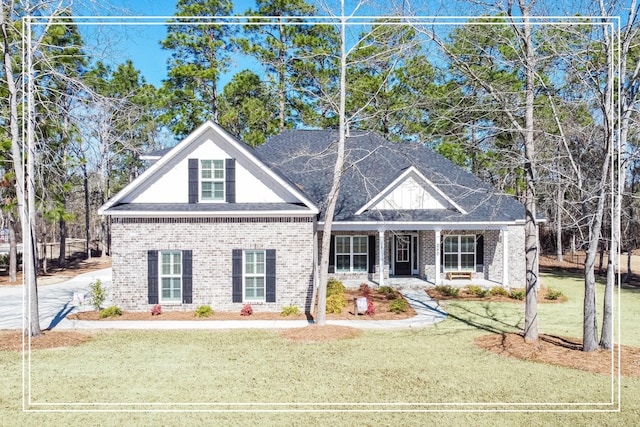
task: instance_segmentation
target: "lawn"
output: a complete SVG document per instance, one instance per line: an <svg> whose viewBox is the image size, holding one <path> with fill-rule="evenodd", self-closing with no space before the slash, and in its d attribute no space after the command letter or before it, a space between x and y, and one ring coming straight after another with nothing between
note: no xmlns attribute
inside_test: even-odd
<svg viewBox="0 0 640 427"><path fill-rule="evenodd" d="M523 305L519 303L447 302L451 317L434 327L396 331L365 331L356 338L318 343L293 343L275 331L247 330L219 331L136 331L102 332L79 346L33 352L31 362L31 400L37 403L29 409L59 409L54 413L21 413L21 354L0 351L0 373L5 387L0 388L0 425L150 425L182 425L192 422L206 422L213 425L458 425L465 422L474 425L635 425L640 417L640 378L622 378L622 413L585 411L611 408L611 377L545 364L511 359L481 350L473 345L473 339L492 330L509 331L522 324ZM569 298L564 304L539 304L540 332L577 337L581 335L581 281L574 278L544 275L545 286L560 290ZM640 333L633 328L640 304L639 291L622 290L622 343L640 347ZM278 408L300 410L435 410L439 412L277 412ZM577 409L583 412L443 412L455 410ZM94 410L132 410L141 412L64 412L67 408ZM235 409L238 413L196 412L214 409ZM248 413L256 408L275 412ZM178 412L143 412L152 409ZM584 405L585 401L602 403L597 405ZM269 403L257 407L254 402Z"/></svg>

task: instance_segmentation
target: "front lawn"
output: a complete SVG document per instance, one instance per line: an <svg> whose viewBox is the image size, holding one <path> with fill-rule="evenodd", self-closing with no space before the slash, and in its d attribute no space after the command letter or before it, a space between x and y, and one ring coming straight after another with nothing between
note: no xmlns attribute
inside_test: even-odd
<svg viewBox="0 0 640 427"><path fill-rule="evenodd" d="M256 330L209 331L105 331L76 346L31 352L31 409L61 410L55 413L21 413L21 354L0 350L0 372L5 386L0 389L0 419L12 421L6 425L58 424L63 425L180 425L203 422L234 425L458 425L465 423L472 425L634 425L640 417L640 378L622 378L622 412L490 412L496 410L580 410L615 409L611 404L612 381L609 376L505 357L476 348L474 340L493 331L510 331L522 326L522 304L474 301L446 302L450 318L431 327L393 331L366 331L340 340L311 343L293 342L276 331ZM579 337L581 317L580 280L544 276L545 285L561 290L569 298L565 304L541 304L539 311L541 332ZM622 343L640 347L640 333L633 331L640 301L639 293L623 290ZM312 412L313 410L393 410L402 412ZM197 412L231 408L239 413ZM137 410L194 411L149 413ZM85 412L81 410L111 410L115 412ZM282 409L311 412L277 412ZM63 412L71 407L82 412ZM407 412L418 409L438 412ZM450 412L459 410L488 412ZM595 406L580 403L599 402ZM121 414L122 409L135 411Z"/></svg>

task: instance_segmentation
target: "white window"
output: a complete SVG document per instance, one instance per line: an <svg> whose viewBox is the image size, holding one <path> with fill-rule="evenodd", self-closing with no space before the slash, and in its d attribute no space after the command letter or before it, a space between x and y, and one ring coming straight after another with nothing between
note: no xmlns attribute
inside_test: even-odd
<svg viewBox="0 0 640 427"><path fill-rule="evenodd" d="M265 251L261 250L245 250L244 253L243 267L244 299L246 301L265 301Z"/></svg>
<svg viewBox="0 0 640 427"><path fill-rule="evenodd" d="M335 260L336 272L368 272L368 236L335 236Z"/></svg>
<svg viewBox="0 0 640 427"><path fill-rule="evenodd" d="M160 251L159 262L160 279L159 281L160 287L160 302L181 302L182 278L182 255L181 251Z"/></svg>
<svg viewBox="0 0 640 427"><path fill-rule="evenodd" d="M475 271L475 260L476 244L475 235L450 235L444 237L443 251L444 269L446 271Z"/></svg>
<svg viewBox="0 0 640 427"><path fill-rule="evenodd" d="M224 192L225 186L224 176L225 174L224 160L200 160L200 200L205 201L225 201L225 196Z"/></svg>

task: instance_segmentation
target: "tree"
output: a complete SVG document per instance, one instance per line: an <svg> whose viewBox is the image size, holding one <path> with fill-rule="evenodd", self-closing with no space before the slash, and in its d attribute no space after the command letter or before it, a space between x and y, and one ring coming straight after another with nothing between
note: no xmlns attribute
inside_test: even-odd
<svg viewBox="0 0 640 427"><path fill-rule="evenodd" d="M229 131L249 145L254 147L266 141L268 137L277 133L278 129L278 120L275 114L277 106L269 89L260 79L258 75L249 70L244 70L234 76L224 88L220 103L221 114L218 122Z"/></svg>
<svg viewBox="0 0 640 427"><path fill-rule="evenodd" d="M231 14L233 3L228 0L178 0L176 17L188 17L192 23L195 19L197 24L183 25L178 18L177 23L169 25L167 37L162 42L162 47L173 52L168 68L168 79L164 81L162 91L165 110L161 117L164 124L169 125L176 136L184 136L207 119L218 121L220 113L218 87L220 76L227 70L231 60L230 51L232 47L230 43L231 27L212 22L211 17L220 16L227 16Z"/></svg>

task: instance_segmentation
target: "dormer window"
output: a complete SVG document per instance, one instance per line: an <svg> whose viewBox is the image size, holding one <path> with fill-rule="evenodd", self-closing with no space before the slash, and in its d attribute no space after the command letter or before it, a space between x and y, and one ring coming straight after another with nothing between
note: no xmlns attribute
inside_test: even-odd
<svg viewBox="0 0 640 427"><path fill-rule="evenodd" d="M223 160L200 160L200 201L225 201L225 166Z"/></svg>

